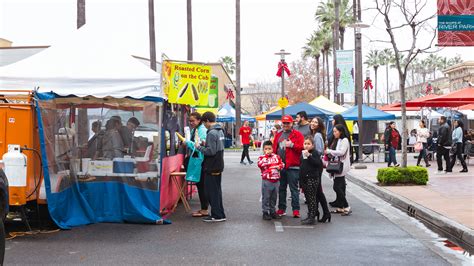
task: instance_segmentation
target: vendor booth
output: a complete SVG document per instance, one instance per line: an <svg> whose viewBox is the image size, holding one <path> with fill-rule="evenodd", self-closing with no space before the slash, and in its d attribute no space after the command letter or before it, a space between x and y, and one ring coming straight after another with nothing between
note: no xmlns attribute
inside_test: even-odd
<svg viewBox="0 0 474 266"><path fill-rule="evenodd" d="M27 169L22 192L16 194L23 204L28 200L46 200L51 217L61 229L98 222L163 223L160 213L160 180L162 175L163 137L160 126L164 115L164 98L160 85L160 75L130 56L115 52L102 40L90 40L80 30L74 37L19 62L0 68L0 106L0 125L5 126L7 134L1 134L0 156L12 148L4 144L18 145L26 156ZM22 132L25 137L15 136L15 132ZM33 153L28 150L38 151L38 157Z"/></svg>
<svg viewBox="0 0 474 266"><path fill-rule="evenodd" d="M333 112L337 114L341 113L347 110L348 109L331 101L327 98L326 97L321 95L322 96L319 96L310 102L308 103L310 104L317 107L318 108L326 110Z"/></svg>
<svg viewBox="0 0 474 266"><path fill-rule="evenodd" d="M330 116L334 115L334 113L330 111L324 110L307 103L299 103L290 106L284 109L285 115L290 115L294 118L295 118L298 112L304 111L308 114L308 118L313 118L317 116L320 117L327 119ZM282 116L282 110L278 110L273 112L266 115L266 120L280 120Z"/></svg>
<svg viewBox="0 0 474 266"><path fill-rule="evenodd" d="M235 110L229 103L225 103L218 111L217 116L217 122L236 122L236 114ZM254 122L257 120L253 117L248 115L242 114L241 115L241 120L244 121Z"/></svg>

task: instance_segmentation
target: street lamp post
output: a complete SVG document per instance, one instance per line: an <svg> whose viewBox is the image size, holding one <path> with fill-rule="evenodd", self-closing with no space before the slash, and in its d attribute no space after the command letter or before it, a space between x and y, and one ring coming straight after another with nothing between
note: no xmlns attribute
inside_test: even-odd
<svg viewBox="0 0 474 266"><path fill-rule="evenodd" d="M370 94L369 89L371 88L365 87L367 88L363 88L367 90L367 106L370 106ZM368 68L366 71L366 80L369 80L370 78L370 71Z"/></svg>
<svg viewBox="0 0 474 266"><path fill-rule="evenodd" d="M280 55L281 64L286 64L285 60L285 56L288 55L292 54L288 52L287 52L283 49L281 49L280 52L275 53L275 55ZM284 79L285 71L281 71L281 96L282 98L285 97L284 83ZM284 111L285 108L282 108L282 116L285 114Z"/></svg>
<svg viewBox="0 0 474 266"><path fill-rule="evenodd" d="M363 156L363 147L361 137L364 133L362 121L362 103L363 93L362 78L363 80L362 73L362 43L361 28L367 28L370 26L359 21L355 23L348 26L354 28L355 34L355 91L356 99L358 107L358 122L359 130L358 153L358 157L360 161ZM358 7L360 12L360 5L359 7Z"/></svg>

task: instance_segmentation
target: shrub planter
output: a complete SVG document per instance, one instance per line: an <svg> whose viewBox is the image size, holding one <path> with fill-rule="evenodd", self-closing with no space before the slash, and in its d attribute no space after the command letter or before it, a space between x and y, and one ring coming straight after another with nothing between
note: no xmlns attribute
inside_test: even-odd
<svg viewBox="0 0 474 266"><path fill-rule="evenodd" d="M415 166L409 166L405 168L398 167L394 167L382 168L378 169L377 178L379 184L384 185L406 185L410 184L421 185L426 185L428 181L428 172L426 168Z"/></svg>

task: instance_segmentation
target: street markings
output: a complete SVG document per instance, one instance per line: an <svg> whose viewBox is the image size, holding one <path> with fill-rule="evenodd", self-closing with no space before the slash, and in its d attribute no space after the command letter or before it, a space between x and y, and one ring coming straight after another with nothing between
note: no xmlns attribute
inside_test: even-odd
<svg viewBox="0 0 474 266"><path fill-rule="evenodd" d="M316 227L312 226L283 226L281 222L274 222L275 226L275 231L278 232L284 232L285 227L286 228L289 229L313 229Z"/></svg>
<svg viewBox="0 0 474 266"><path fill-rule="evenodd" d="M284 229L281 222L274 222L275 226L275 231L278 232L284 232Z"/></svg>

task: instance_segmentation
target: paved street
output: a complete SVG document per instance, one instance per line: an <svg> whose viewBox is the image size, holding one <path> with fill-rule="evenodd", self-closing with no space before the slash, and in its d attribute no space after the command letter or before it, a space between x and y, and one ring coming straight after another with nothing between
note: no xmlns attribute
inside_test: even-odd
<svg viewBox="0 0 474 266"><path fill-rule="evenodd" d="M259 201L260 193L260 180L256 166L242 166L238 164L240 153L226 152L226 169L223 179L224 203L228 219L225 223L207 224L184 213L182 205L171 218L172 225L99 224L82 227L56 233L21 237L7 241L6 264L73 264L77 263L90 264L207 264L296 265L334 264L357 265L367 264L392 265L432 265L469 264L468 259L437 242L443 241L417 221L349 182L348 189L348 200L354 211L352 216L344 217L335 215L330 224L318 224L313 227L299 227L299 219L287 217L279 221L283 227L275 226L275 221L262 221ZM330 179L324 178L323 182L328 200L334 200ZM196 197L192 202L194 209L199 205ZM306 214L306 206L302 205L303 214ZM256 153L251 154L256 161Z"/></svg>

